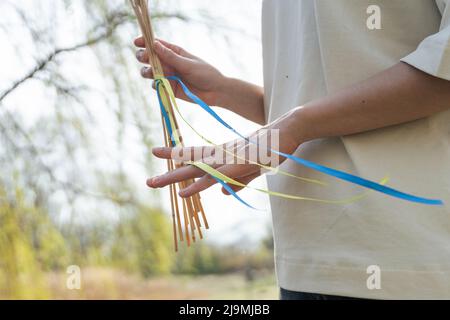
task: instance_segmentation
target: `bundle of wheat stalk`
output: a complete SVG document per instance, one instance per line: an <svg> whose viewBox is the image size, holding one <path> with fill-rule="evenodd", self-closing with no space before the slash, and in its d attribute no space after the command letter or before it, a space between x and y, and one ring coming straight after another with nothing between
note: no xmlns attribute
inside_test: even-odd
<svg viewBox="0 0 450 320"><path fill-rule="evenodd" d="M174 245L175 251L178 251L178 243L185 241L187 246L196 241L196 232L201 240L203 236L201 229L202 227L209 228L207 220L201 202L199 193L189 198L182 198L178 199L178 194L177 189L180 190L185 188L195 181L192 179L190 180L170 185L170 194L172 214L173 231ZM148 8L148 0L130 0L140 26L145 42L149 58L149 62L152 68L155 79L159 77L164 78L164 72L160 61L154 50L154 34ZM173 119L173 130L177 132L179 138L177 146L170 136L170 133L164 120L163 114L161 114L162 123L164 134L165 145L171 147L182 147L183 143L174 111L171 99L163 99L165 112ZM171 171L181 166L181 164L172 160L167 160L168 171ZM168 88L164 87L162 94L167 97L169 97ZM180 213L180 208L182 208L182 216ZM178 200L181 200L181 207ZM202 226L201 218L204 221Z"/></svg>

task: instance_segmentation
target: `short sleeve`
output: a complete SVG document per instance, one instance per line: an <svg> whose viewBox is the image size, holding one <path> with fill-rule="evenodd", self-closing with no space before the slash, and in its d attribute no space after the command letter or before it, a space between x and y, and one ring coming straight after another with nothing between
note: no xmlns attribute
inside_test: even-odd
<svg viewBox="0 0 450 320"><path fill-rule="evenodd" d="M450 0L436 0L436 3L442 15L442 19L439 32L436 33L426 38L421 42L416 50L402 59L401 60L429 74L443 79L450 80Z"/></svg>

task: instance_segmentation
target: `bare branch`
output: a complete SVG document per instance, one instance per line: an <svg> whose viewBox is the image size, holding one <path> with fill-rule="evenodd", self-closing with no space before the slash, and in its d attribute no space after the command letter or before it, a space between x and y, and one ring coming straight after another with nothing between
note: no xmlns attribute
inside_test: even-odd
<svg viewBox="0 0 450 320"><path fill-rule="evenodd" d="M37 73L45 69L49 63L53 61L59 54L69 52L75 51L82 48L92 46L111 36L115 29L126 21L122 21L116 23L115 25L111 25L108 29L99 35L93 38L86 41L70 47L56 49L39 62L37 64L33 69L20 79L14 82L10 88L9 88L0 95L0 102L4 100L7 96L21 85L28 80L34 78Z"/></svg>
<svg viewBox="0 0 450 320"><path fill-rule="evenodd" d="M0 95L0 102L1 102L16 89L28 80L34 78L36 74L45 69L49 63L51 63L56 57L62 53L72 52L86 47L90 47L95 45L102 41L107 39L112 36L112 35L118 27L132 20L134 18L127 12L114 12L106 20L104 24L94 27L94 32L100 29L105 29L94 37L85 41L70 47L56 49L40 61L39 61L35 67L24 76L16 81L6 90ZM174 18L182 20L186 20L186 17L180 14L161 13L159 14L155 14L155 19Z"/></svg>

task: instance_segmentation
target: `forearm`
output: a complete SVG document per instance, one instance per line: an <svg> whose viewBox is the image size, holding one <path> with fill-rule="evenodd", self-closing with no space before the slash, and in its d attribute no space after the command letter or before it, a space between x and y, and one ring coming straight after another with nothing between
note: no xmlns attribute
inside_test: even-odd
<svg viewBox="0 0 450 320"><path fill-rule="evenodd" d="M342 136L354 134L420 119L450 108L450 81L433 77L404 63L400 63L357 85L326 97L297 108L295 115L298 120L298 129L295 137L301 142L319 138L335 136Z"/></svg>
<svg viewBox="0 0 450 320"><path fill-rule="evenodd" d="M251 121L261 124L265 124L264 105L264 97L263 88L259 86L241 80L230 78L224 78L217 101L217 106L222 107L235 113Z"/></svg>

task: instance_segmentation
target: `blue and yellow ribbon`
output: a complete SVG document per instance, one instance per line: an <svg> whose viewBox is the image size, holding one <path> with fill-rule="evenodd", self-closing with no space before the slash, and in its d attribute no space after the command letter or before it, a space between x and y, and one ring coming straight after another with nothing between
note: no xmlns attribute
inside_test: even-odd
<svg viewBox="0 0 450 320"><path fill-rule="evenodd" d="M443 205L442 200L425 198L406 193L392 188L385 185L387 178L378 183L341 171L289 154L274 149L268 148L269 151L286 158L306 167L341 180L349 182L387 195L393 197L412 202L429 205ZM176 81L190 100L198 105L223 126L237 135L249 143L257 145L258 144L237 131L223 119L207 104L190 91L180 78L173 76L167 77L157 77L155 81L158 94L158 98L165 123L171 136L173 147L180 144L178 133L173 131L174 125L173 114L165 107L168 103L167 99L171 100L177 112L179 112L175 97L170 84L168 80ZM240 198L229 186L230 184L236 186L250 188L250 187L230 178L204 163L193 161L188 163L200 169L213 177L218 182L233 196L242 203L251 208L253 207ZM258 191L266 193L270 195L291 199L313 201L338 204L353 202L363 197L365 193L348 199L340 200L327 200L295 196L263 189L256 188L252 188ZM209 143L211 142L198 133L184 118L182 118L199 136ZM166 97L165 91L170 97Z"/></svg>

